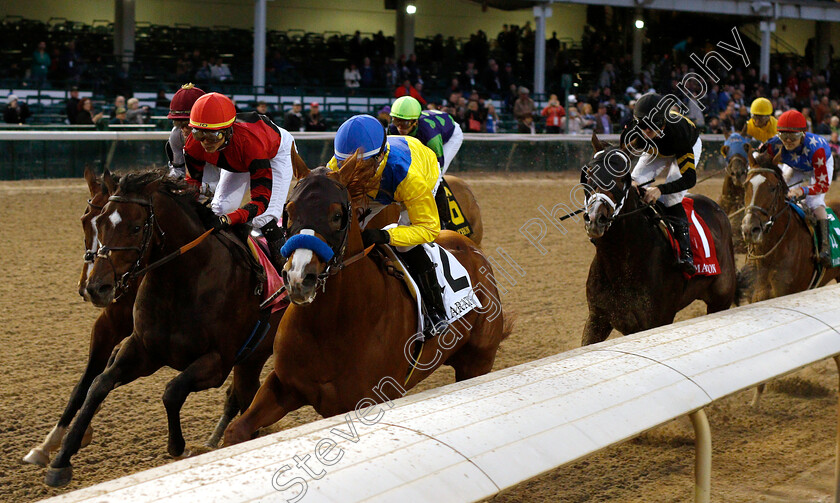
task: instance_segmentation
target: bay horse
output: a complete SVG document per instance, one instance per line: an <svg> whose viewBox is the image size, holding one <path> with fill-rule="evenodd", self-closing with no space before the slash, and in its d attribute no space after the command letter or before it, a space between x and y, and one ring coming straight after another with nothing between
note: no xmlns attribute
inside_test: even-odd
<svg viewBox="0 0 840 503"><path fill-rule="evenodd" d="M402 280L386 273L383 261L365 253L358 218L364 209L364 185L370 183L370 174L357 159L358 152L344 162L338 173L321 166L302 178L292 190L286 209L289 234L312 235L310 248L297 248L289 257L284 268L284 277L292 303L282 321L274 345L274 367L246 412L231 423L225 433L224 444L229 445L249 439L254 431L278 421L288 413L309 404L324 418L355 409L361 403L373 404L385 401L380 388L386 380L401 395L428 376L441 364L451 365L459 382L491 371L499 344L509 335L512 325L510 318L503 312L490 264L471 240L452 231L442 230L435 242L450 251L466 267L481 305L451 325L448 331L425 342L419 365L412 371L411 347L417 331L417 306ZM325 255L324 248L334 251L331 259Z"/></svg>
<svg viewBox="0 0 840 503"><path fill-rule="evenodd" d="M736 252L745 252L746 248L740 228L742 218L740 210L744 209L744 185L748 168L748 160L739 153L733 155L729 160L725 169L725 176L721 196L718 203L729 216L731 226L733 234L733 241ZM744 147L747 156L751 156L751 146L745 142ZM722 151L724 156L728 155L729 146L724 146Z"/></svg>
<svg viewBox="0 0 840 503"><path fill-rule="evenodd" d="M234 381L228 393L222 418L217 427L217 438L237 412L246 410L258 388L260 370L272 351L271 331L248 353L242 352L259 318L260 299L255 293L260 279L250 265L247 248L232 234L212 235L176 259L137 277L134 283L126 281L143 264L151 264L197 238L205 231L203 223L213 212L195 201L193 192L185 183L166 178L160 171L127 174L116 183L107 171L103 178L102 194L92 198L91 210L105 198L95 222L97 249L92 266L83 270L84 296L103 309L91 334L91 358L65 412L65 417L77 414L55 459L51 463L45 481L49 486L65 486L72 478L70 459L80 448L93 416L111 389L151 374L165 365L182 372L167 385L163 398L168 417L170 454L175 457L184 456L185 446L180 423L180 409L189 393L222 385L233 368ZM284 310L279 310L268 321L271 327L277 327Z"/></svg>
<svg viewBox="0 0 840 503"><path fill-rule="evenodd" d="M478 204L477 199L466 181L459 177L452 175L443 175L446 181L461 209L464 217L470 225L472 232L468 237L477 245L480 246L483 239L483 223L480 208ZM392 204L377 214L367 225L367 227L374 228L382 228L392 223L397 222L400 212L400 205Z"/></svg>
<svg viewBox="0 0 840 503"><path fill-rule="evenodd" d="M805 221L797 215L787 202L788 187L779 165L781 157L773 158L765 151L755 158L750 157L750 165L745 184L745 200L747 204L741 226L741 230L748 248L746 265L742 271L740 281L739 302L745 299L750 303L761 301L806 290L818 274L812 235ZM840 268L828 268L816 286L822 286L840 277ZM831 204L832 209L837 213L840 206Z"/></svg>
<svg viewBox="0 0 840 503"><path fill-rule="evenodd" d="M806 222L798 216L787 201L788 187L779 165L781 161L781 150L774 159L767 151L749 159L750 168L744 184L746 209L741 224L741 229L747 248L746 262L738 277L738 291L735 301L738 305L745 300L750 303L756 302L803 291L810 287L823 286L840 278L840 268L829 268L824 271L818 282L817 260L811 233ZM761 383L756 389L750 404L758 408L765 385ZM832 204L831 208L837 213L840 209L840 205Z"/></svg>
<svg viewBox="0 0 840 503"><path fill-rule="evenodd" d="M602 142L593 133L592 144L596 153L584 168L584 177L593 192L586 198L585 229L596 250L589 272L586 289L589 312L582 338L582 346L605 341L613 328L625 335L672 323L677 312L697 299L704 300L708 313L729 309L733 301L736 288L736 269L728 215L712 200L700 195L692 195L695 211L705 220L714 240L721 273L715 276L695 276L688 280L674 265L675 259L674 251L657 224L650 217L652 211L644 204L638 191L632 186L629 155L623 150Z"/></svg>

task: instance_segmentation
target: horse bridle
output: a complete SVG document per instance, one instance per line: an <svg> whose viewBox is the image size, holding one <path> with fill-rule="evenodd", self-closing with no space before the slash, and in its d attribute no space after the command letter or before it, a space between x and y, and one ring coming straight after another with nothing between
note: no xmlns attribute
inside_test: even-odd
<svg viewBox="0 0 840 503"><path fill-rule="evenodd" d="M764 233L769 232L778 216L787 209L790 207L783 198L782 208L774 213L772 213L773 208L768 210L760 206L752 204L744 208L745 212L754 214L760 223L760 219L755 212L761 213L767 217L767 222L760 225ZM778 172L770 168L753 168L748 171L744 184L745 184L756 174L766 172L771 173L775 176L779 176ZM778 188L783 184L787 187L782 177L777 185ZM774 199L774 206L775 204L778 199Z"/></svg>
<svg viewBox="0 0 840 503"><path fill-rule="evenodd" d="M140 246L111 247L103 244L95 253L95 258L103 258L107 260L113 271L115 288L114 300L119 299L125 292L130 282L137 277L143 258L146 253L155 229L157 230L161 237L165 239L165 234L160 227L155 215L151 197L147 200L136 199L113 195L109 197L108 201L117 203L136 204L148 209L148 215L144 223ZM116 269L109 254L114 251L136 251L138 255L136 260L130 269L117 279Z"/></svg>
<svg viewBox="0 0 840 503"><path fill-rule="evenodd" d="M83 258L85 263L90 263L91 265L94 261L96 256L96 252L92 249L86 249ZM96 205L92 203L92 199L88 199L87 203L89 207L101 211L105 207L103 206ZM92 246L95 246L95 243L92 243Z"/></svg>

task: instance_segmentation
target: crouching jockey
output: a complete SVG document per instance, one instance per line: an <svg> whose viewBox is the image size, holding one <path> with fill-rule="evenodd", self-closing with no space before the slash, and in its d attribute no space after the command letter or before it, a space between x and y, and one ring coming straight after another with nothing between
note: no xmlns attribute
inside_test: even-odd
<svg viewBox="0 0 840 503"><path fill-rule="evenodd" d="M173 127L165 148L168 159L169 175L176 178L184 178L186 174L186 164L184 156L184 148L186 140L191 135L191 129L189 123L191 109L197 99L206 93L190 83L184 85L176 92L171 101L169 113L167 117L173 121ZM219 169L208 162L204 169L200 192L202 196L212 197L219 179Z"/></svg>
<svg viewBox="0 0 840 503"><path fill-rule="evenodd" d="M631 152L641 156L631 175L635 185L646 185L643 201L650 204L658 200L664 205L666 214L670 217L676 239L680 248L678 267L687 274L695 273L691 249L687 216L681 203L685 193L696 184L695 162L700 158L701 144L698 127L690 120L670 108L679 102L671 95L663 97L654 93L647 93L637 101L634 111L634 122L625 129L620 140L622 146L628 146ZM667 167L666 183L655 186L647 186Z"/></svg>
<svg viewBox="0 0 840 503"><path fill-rule="evenodd" d="M774 112L772 103L767 98L759 97L752 102L750 109L751 117L747 123L746 135L751 137L763 143L776 135L777 131L777 121L773 114Z"/></svg>
<svg viewBox="0 0 840 503"><path fill-rule="evenodd" d="M799 111L789 110L781 115L777 123L778 135L766 141L766 147L772 157L781 151L781 162L792 169L783 171L789 188L788 197L793 198L805 196L805 205L812 210L817 218L820 245L819 259L824 267L830 267L831 261L828 220L825 203L825 195L829 189L833 174L833 160L829 144L823 137L806 131L807 127L806 119Z"/></svg>
<svg viewBox="0 0 840 503"><path fill-rule="evenodd" d="M366 195L369 212L362 223L362 237L366 247L372 244L390 244L399 252L411 275L419 287L429 320L426 326L427 336L444 332L447 327L441 289L437 282L434 265L420 244L433 242L439 234L440 224L433 193L440 177L439 166L434 152L427 148L418 139L408 136L391 136L386 139L385 130L376 118L366 115L351 116L335 133L334 156L326 166L337 172L343 162L360 149L362 162L376 166L374 180L379 187ZM385 231L378 229L364 229L365 225L382 209L395 202L403 207L397 227Z"/></svg>
<svg viewBox="0 0 840 503"><path fill-rule="evenodd" d="M411 96L404 96L397 99L391 107L392 124L388 128L388 135L401 135L414 137L419 140L436 154L440 170L440 175L433 192L440 216L443 220L441 228L447 228L450 218L449 205L445 191L438 190L439 185L450 164L459 150L463 140L463 133L460 127L448 113L437 111L423 111L420 102Z"/></svg>
<svg viewBox="0 0 840 503"><path fill-rule="evenodd" d="M284 231L278 225L282 225L282 212L292 178L292 160L293 138L288 132L277 126L265 116L252 112L237 114L231 99L219 93L210 93L202 96L194 103L190 115L191 136L186 140L185 155L188 181L200 185L205 163L211 163L223 170L211 207L218 217L213 226L218 230L237 224L249 222L254 227L260 228L268 243L274 265L279 271L284 263L280 250L284 242ZM242 198L249 181L251 200L240 209Z"/></svg>

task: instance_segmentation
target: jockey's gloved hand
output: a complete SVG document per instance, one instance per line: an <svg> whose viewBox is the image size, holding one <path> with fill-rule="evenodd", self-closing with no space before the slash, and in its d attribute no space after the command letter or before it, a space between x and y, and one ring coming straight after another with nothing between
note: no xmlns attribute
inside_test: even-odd
<svg viewBox="0 0 840 503"><path fill-rule="evenodd" d="M212 226L215 232L229 228L231 224L228 215L221 215L214 218L212 222Z"/></svg>
<svg viewBox="0 0 840 503"><path fill-rule="evenodd" d="M386 231L378 229L366 229L362 231L362 237L363 243L366 248L374 244L388 244L390 241L390 234Z"/></svg>

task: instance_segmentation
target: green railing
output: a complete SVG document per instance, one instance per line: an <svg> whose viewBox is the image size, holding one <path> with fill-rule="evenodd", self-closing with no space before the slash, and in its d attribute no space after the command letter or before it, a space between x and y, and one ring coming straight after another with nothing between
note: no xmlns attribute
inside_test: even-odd
<svg viewBox="0 0 840 503"><path fill-rule="evenodd" d="M100 171L105 167L117 171L166 165L164 146L169 132L97 132L54 131L48 132L22 131L0 131L0 180L76 177L82 176L86 164ZM582 135L466 135L459 153L449 168L450 172L511 172L540 171L544 172L577 171L591 158L592 148L588 138ZM326 164L332 154L334 133L295 133L297 149L309 167ZM719 151L723 141L722 136L704 136L700 169L709 172L723 167ZM612 135L603 138L615 142L618 136Z"/></svg>

